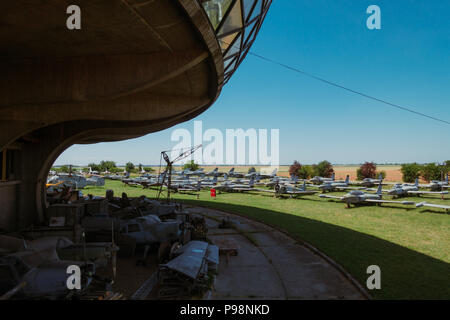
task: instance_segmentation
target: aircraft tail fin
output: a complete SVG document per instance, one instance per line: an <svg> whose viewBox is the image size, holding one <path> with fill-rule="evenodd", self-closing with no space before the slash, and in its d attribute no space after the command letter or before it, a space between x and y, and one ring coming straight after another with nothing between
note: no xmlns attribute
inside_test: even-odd
<svg viewBox="0 0 450 320"><path fill-rule="evenodd" d="M217 176L214 176L213 181L213 183L217 183Z"/></svg>
<svg viewBox="0 0 450 320"><path fill-rule="evenodd" d="M335 179L335 174L333 171L332 176L331 178L333 182Z"/></svg>
<svg viewBox="0 0 450 320"><path fill-rule="evenodd" d="M413 184L417 187L419 183L419 179L417 177L415 180L415 184Z"/></svg>
<svg viewBox="0 0 450 320"><path fill-rule="evenodd" d="M383 179L383 175L381 172L379 175L379 178L377 179L382 180Z"/></svg>
<svg viewBox="0 0 450 320"><path fill-rule="evenodd" d="M349 175L347 175L345 181L346 184L350 183L349 182Z"/></svg>
<svg viewBox="0 0 450 320"><path fill-rule="evenodd" d="M382 195L382 183L380 182L376 193L379 195Z"/></svg>
<svg viewBox="0 0 450 320"><path fill-rule="evenodd" d="M253 186L254 184L255 179L253 175L250 179L249 184L249 186Z"/></svg>
<svg viewBox="0 0 450 320"><path fill-rule="evenodd" d="M447 172L445 181L448 185L449 179L449 175Z"/></svg>

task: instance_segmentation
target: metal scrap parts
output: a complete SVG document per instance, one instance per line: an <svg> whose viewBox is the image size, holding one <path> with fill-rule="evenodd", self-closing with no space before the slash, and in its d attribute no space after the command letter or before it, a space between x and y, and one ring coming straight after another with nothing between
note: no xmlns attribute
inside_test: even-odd
<svg viewBox="0 0 450 320"><path fill-rule="evenodd" d="M211 286L214 274L217 269L219 261L219 249L216 245L211 245L206 242L193 240L175 251L175 257L167 263L159 265L158 276L159 285L158 298L180 298L190 296L204 292Z"/></svg>

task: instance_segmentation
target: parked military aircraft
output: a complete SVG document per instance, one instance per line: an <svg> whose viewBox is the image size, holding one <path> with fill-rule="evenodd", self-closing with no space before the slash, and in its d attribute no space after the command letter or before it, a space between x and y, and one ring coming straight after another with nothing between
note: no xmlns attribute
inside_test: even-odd
<svg viewBox="0 0 450 320"><path fill-rule="evenodd" d="M227 174L229 176L235 178L242 178L246 175L244 173L240 172L235 172L235 170L233 167L232 170L231 168Z"/></svg>
<svg viewBox="0 0 450 320"><path fill-rule="evenodd" d="M316 194L319 191L307 190L306 182L304 180L303 186L299 188L294 187L296 186L290 185L278 185L280 184L275 185L274 189L273 190L263 189L254 189L251 191L256 191L274 193L277 197L289 196L290 198L299 196Z"/></svg>
<svg viewBox="0 0 450 320"><path fill-rule="evenodd" d="M424 188L430 188L431 191L443 191L444 188L449 188L449 176L447 173L445 181L433 180L428 184L419 184L419 187Z"/></svg>
<svg viewBox="0 0 450 320"><path fill-rule="evenodd" d="M175 189L176 191L181 193L186 192L191 192L200 191L202 187L202 182L198 180L196 184L181 184L175 187Z"/></svg>
<svg viewBox="0 0 450 320"><path fill-rule="evenodd" d="M240 192L249 191L253 190L255 180L253 177L248 180L248 184L244 181L240 181L238 182L230 180L223 183L219 185L217 185L213 188L219 191L229 192L233 192L237 191Z"/></svg>
<svg viewBox="0 0 450 320"><path fill-rule="evenodd" d="M333 173L331 178L316 176L309 180L309 182L312 182L314 184L321 184L327 182L331 182L335 181L335 174Z"/></svg>
<svg viewBox="0 0 450 320"><path fill-rule="evenodd" d="M345 181L341 182L328 181L316 187L318 187L324 194L327 190L329 192L339 190L356 189L360 189L362 188L350 187L349 186L349 175L347 175Z"/></svg>
<svg viewBox="0 0 450 320"><path fill-rule="evenodd" d="M411 201L404 201L382 200L382 185L380 181L376 194L366 193L360 190L353 190L341 197L337 196L333 196L322 194L318 197L324 198L337 199L342 201L346 203L348 208L350 208L350 205L353 204L355 205L365 203L375 203L380 205L383 203L397 203L405 205L414 205L415 203Z"/></svg>
<svg viewBox="0 0 450 320"><path fill-rule="evenodd" d="M206 176L213 176L215 177L221 175L220 171L219 173L217 166L215 169L211 171L206 173Z"/></svg>
<svg viewBox="0 0 450 320"><path fill-rule="evenodd" d="M406 184L397 184L391 189L386 191L387 194L390 195L399 197L404 196L413 195L417 195L419 196L423 194L440 194L443 198L444 194L450 193L447 191L423 191L419 190L418 178L416 178L415 183L414 185Z"/></svg>
<svg viewBox="0 0 450 320"><path fill-rule="evenodd" d="M366 187L374 187L374 186L379 184L382 183L383 177L382 173L380 173L378 179L369 178L365 178L358 184Z"/></svg>

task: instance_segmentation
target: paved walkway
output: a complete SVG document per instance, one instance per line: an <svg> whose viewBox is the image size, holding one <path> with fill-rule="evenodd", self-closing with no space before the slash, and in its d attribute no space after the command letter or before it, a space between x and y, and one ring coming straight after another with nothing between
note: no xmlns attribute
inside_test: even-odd
<svg viewBox="0 0 450 320"><path fill-rule="evenodd" d="M356 287L334 267L325 260L283 233L263 224L238 216L211 209L199 208L188 208L190 212L200 213L207 217L208 237L211 241L234 242L238 247L238 255L230 257L228 264L225 256L220 256L219 270L214 289L211 299L364 299L364 297ZM226 217L230 218L236 228L224 229L218 228L219 221Z"/></svg>

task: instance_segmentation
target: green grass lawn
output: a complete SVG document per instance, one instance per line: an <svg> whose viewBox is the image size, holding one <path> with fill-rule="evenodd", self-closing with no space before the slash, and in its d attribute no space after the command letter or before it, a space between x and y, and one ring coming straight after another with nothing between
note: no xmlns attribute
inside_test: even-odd
<svg viewBox="0 0 450 320"><path fill-rule="evenodd" d="M378 265L381 269L381 289L369 291L373 297L379 299L450 299L450 215L441 210L431 210L398 205L368 206L353 207L348 210L343 203L314 196L307 196L300 199L277 199L268 194L222 193L218 195L216 200L211 199L208 191L201 191L198 201L195 195L183 194L173 194L173 199L186 203L220 209L233 213L237 213L282 229L296 239L310 243L340 264L365 287L367 277L366 270L369 265ZM120 182L106 180L106 187L85 187L83 194L105 195L105 189L113 189L117 197L124 191L131 197L143 195L154 198L157 191L127 186ZM450 200L441 200L438 196L426 197L411 197L407 199L419 202L425 200L432 203L450 204Z"/></svg>

